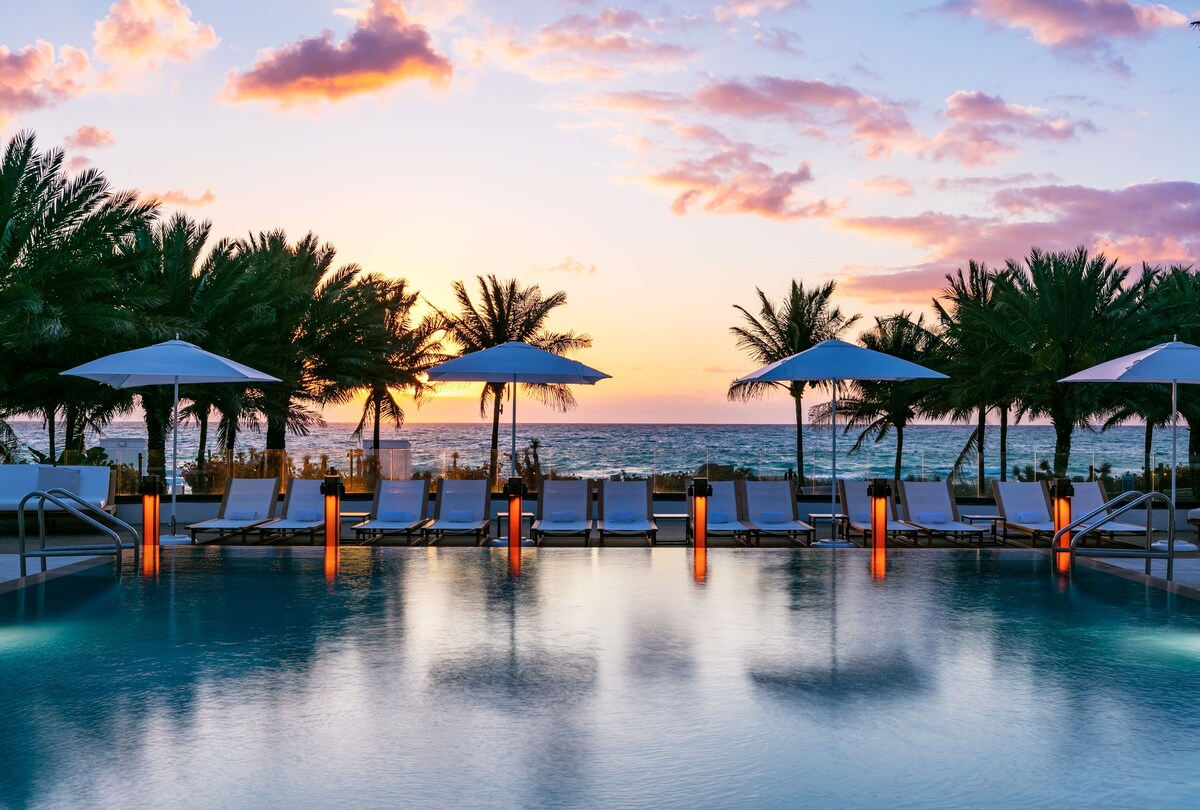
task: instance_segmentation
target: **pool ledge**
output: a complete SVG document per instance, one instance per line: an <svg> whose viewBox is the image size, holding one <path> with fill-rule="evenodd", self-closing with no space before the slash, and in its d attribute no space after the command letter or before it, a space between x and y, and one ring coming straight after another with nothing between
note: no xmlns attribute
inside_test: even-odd
<svg viewBox="0 0 1200 810"><path fill-rule="evenodd" d="M1145 561L1140 559L1116 560L1103 560L1091 558L1078 558L1075 565L1082 565L1135 582L1163 590L1187 598L1200 601L1200 556L1177 557L1174 564L1175 581L1168 581L1162 576L1144 574ZM1153 560L1152 571L1159 567L1165 569L1165 561Z"/></svg>
<svg viewBox="0 0 1200 810"><path fill-rule="evenodd" d="M15 554L0 554L0 594L18 590L28 586L38 585L51 580L97 566L113 562L110 556L85 556L70 562L65 562L44 572L39 571L22 578L17 573L19 569L19 556ZM38 566L38 560L30 560L31 565Z"/></svg>

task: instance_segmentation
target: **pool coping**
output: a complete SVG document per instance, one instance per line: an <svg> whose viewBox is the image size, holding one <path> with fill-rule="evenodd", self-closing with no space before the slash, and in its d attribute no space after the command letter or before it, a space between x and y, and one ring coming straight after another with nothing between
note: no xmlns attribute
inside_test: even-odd
<svg viewBox="0 0 1200 810"><path fill-rule="evenodd" d="M26 576L0 582L0 594L4 594L46 582L104 564L112 560L107 556L89 556L84 559L43 572L39 571Z"/></svg>
<svg viewBox="0 0 1200 810"><path fill-rule="evenodd" d="M1075 561L1077 565L1084 565L1100 572L1114 575L1124 579L1155 588L1190 599L1200 601L1200 588L1188 585L1184 585L1155 576L1102 562L1097 559L1080 558Z"/></svg>

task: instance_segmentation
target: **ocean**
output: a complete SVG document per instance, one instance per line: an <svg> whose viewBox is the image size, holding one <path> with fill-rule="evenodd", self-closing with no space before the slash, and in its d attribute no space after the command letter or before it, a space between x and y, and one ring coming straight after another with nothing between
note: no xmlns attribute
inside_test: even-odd
<svg viewBox="0 0 1200 810"><path fill-rule="evenodd" d="M536 439L543 469L571 475L601 477L620 472L642 475L689 472L706 463L747 467L756 476L781 476L794 467L795 425L670 424L517 424L518 453ZM403 438L411 442L413 470L430 470L436 475L453 464L479 466L487 462L491 426L485 423L411 423L399 430L385 429L381 438ZM1069 472L1086 477L1094 459L1095 465L1111 464L1114 474L1141 472L1144 428L1130 425L1103 432L1077 430L1073 437ZM945 477L970 435L972 427L959 425L915 425L906 430L902 477ZM895 435L852 454L853 436L838 435L838 475L857 479L891 475L895 456ZM344 467L349 453L362 445L351 437L353 424L332 423L305 436L288 438L288 451L296 456L328 457L331 464ZM1033 465L1052 460L1055 433L1049 425L1017 425L1009 428L1008 465ZM828 426L805 426L805 474L828 479L831 470L830 433ZM22 443L43 452L49 448L46 432L41 422L11 422ZM999 475L998 428L990 427L984 452L987 477ZM144 426L139 422L116 422L102 435L115 438L145 438ZM199 435L195 426L183 426L179 442L181 462L195 457ZM1170 465L1170 430L1158 430L1154 437L1154 464ZM237 449L263 448L263 433L242 432ZM1186 462L1187 428L1179 427L1179 462ZM501 427L501 451L507 459L510 442L510 425ZM965 480L974 480L974 461L961 472ZM94 445L100 436L89 434L88 445Z"/></svg>

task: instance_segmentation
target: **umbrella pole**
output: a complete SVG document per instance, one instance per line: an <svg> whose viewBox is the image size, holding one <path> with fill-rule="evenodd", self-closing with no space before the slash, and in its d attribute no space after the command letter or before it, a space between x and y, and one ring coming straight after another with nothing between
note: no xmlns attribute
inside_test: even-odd
<svg viewBox="0 0 1200 810"><path fill-rule="evenodd" d="M821 540L812 544L817 547L836 548L850 547L854 545L846 538L840 539L836 538L838 521L836 517L838 513L837 470L836 461L837 445L836 432L837 420L837 405L836 386L838 381L830 381L832 388L831 431L832 458L831 467L831 510L830 515L831 535L828 540Z"/></svg>
<svg viewBox="0 0 1200 810"><path fill-rule="evenodd" d="M173 418L173 447L171 489L171 535L175 536L177 524L176 509L178 466L178 437L179 415L179 379L177 374L174 379Z"/></svg>
<svg viewBox="0 0 1200 810"><path fill-rule="evenodd" d="M1172 380L1172 421L1171 474L1171 503L1173 508L1176 501L1177 452L1177 381Z"/></svg>
<svg viewBox="0 0 1200 810"><path fill-rule="evenodd" d="M517 385L517 376L514 372L513 376L512 409L512 426L511 433L512 463L513 477L517 477L516 450L516 417Z"/></svg>

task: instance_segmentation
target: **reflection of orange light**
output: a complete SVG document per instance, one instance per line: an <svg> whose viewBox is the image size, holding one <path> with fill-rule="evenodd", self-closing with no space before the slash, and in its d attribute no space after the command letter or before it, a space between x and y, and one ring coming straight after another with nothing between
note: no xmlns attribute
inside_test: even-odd
<svg viewBox="0 0 1200 810"><path fill-rule="evenodd" d="M707 550L705 546L701 545L697 545L694 551L693 559L694 565L694 578L697 583L702 583L706 581L707 571Z"/></svg>
<svg viewBox="0 0 1200 810"><path fill-rule="evenodd" d="M1073 493L1073 488L1068 479L1056 479L1053 489L1053 495L1054 529L1055 533L1072 523L1071 510L1071 497ZM1055 569L1057 573L1065 575L1070 574L1070 553L1052 552L1055 559ZM1066 532L1059 537L1057 544L1057 548L1071 548L1071 532Z"/></svg>
<svg viewBox="0 0 1200 810"><path fill-rule="evenodd" d="M158 546L154 546L144 545L142 556L142 573L144 577L152 578L157 577L160 572L161 561L160 560L160 550Z"/></svg>
<svg viewBox="0 0 1200 810"><path fill-rule="evenodd" d="M882 545L873 545L871 552L870 571L871 577L876 580L883 580L886 576L886 547Z"/></svg>
<svg viewBox="0 0 1200 810"><path fill-rule="evenodd" d="M336 579L340 564L340 546L326 546L324 557L324 570L326 581L332 584Z"/></svg>
<svg viewBox="0 0 1200 810"><path fill-rule="evenodd" d="M693 485L693 522L694 542L696 549L706 549L707 533L707 500L710 488L708 484L707 478L696 478Z"/></svg>
<svg viewBox="0 0 1200 810"><path fill-rule="evenodd" d="M510 544L508 548L508 558L509 574L514 577L519 577L521 573L522 558L521 553L521 548L518 541L516 545Z"/></svg>

